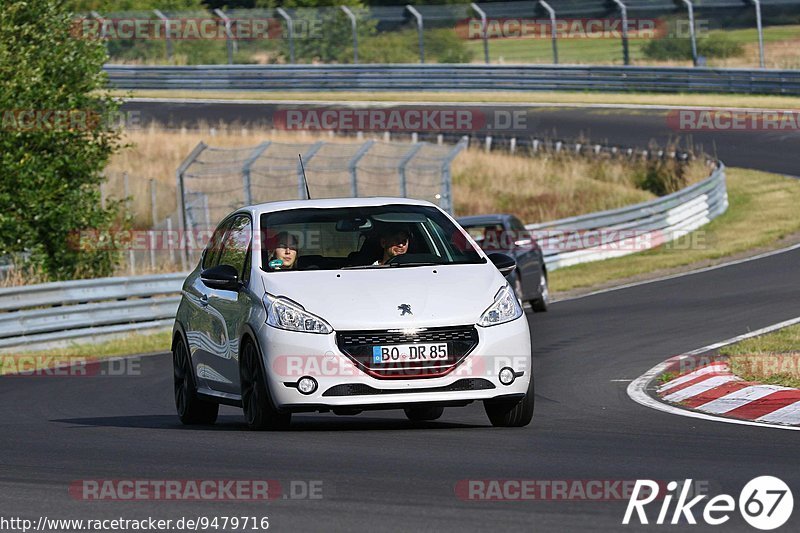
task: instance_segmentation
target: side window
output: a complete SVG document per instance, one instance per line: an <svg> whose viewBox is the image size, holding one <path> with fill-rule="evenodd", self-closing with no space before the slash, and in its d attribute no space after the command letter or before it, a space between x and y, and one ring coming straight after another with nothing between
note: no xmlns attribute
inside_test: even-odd
<svg viewBox="0 0 800 533"><path fill-rule="evenodd" d="M515 217L512 217L510 223L511 229L514 231L525 231L525 227L519 219Z"/></svg>
<svg viewBox="0 0 800 533"><path fill-rule="evenodd" d="M231 222L229 231L225 235L222 245L222 249L219 255L218 265L229 265L237 269L239 278L242 280L252 235L250 219L248 216L236 216Z"/></svg>
<svg viewBox="0 0 800 533"><path fill-rule="evenodd" d="M202 268L206 269L217 265L222 247L223 239L227 230L230 226L230 220L225 220L215 229L207 246L203 253Z"/></svg>

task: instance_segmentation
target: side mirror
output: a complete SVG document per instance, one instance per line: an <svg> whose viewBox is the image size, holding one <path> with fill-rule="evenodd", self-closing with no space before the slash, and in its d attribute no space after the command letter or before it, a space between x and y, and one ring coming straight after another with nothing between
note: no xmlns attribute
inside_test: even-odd
<svg viewBox="0 0 800 533"><path fill-rule="evenodd" d="M201 281L208 287L214 289L237 291L239 290L239 285L238 272L233 266L227 265L219 265L203 270L200 275Z"/></svg>
<svg viewBox="0 0 800 533"><path fill-rule="evenodd" d="M512 272L516 267L516 261L511 257L505 254L501 253L492 253L488 255L488 257L496 267L504 276Z"/></svg>

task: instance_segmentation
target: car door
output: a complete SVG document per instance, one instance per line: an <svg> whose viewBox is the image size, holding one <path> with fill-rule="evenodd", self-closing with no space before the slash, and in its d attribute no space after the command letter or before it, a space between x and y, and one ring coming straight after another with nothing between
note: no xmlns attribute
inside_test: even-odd
<svg viewBox="0 0 800 533"><path fill-rule="evenodd" d="M526 300L535 298L539 283L540 270L539 259L539 254L535 243L521 221L517 218L512 216L507 221L511 235L513 235L513 254L517 262L518 269L520 273L523 290L523 300Z"/></svg>
<svg viewBox="0 0 800 533"><path fill-rule="evenodd" d="M185 287L184 296L187 303L187 317L185 325L187 339L198 387L209 389L215 375L209 371L223 346L224 340L222 333L224 329L224 324L217 315L209 310L209 300L212 290L202 282L200 274L203 270L216 266L220 257L221 247L226 233L230 226L230 220L226 219L218 225L203 253L198 270L190 276L190 283Z"/></svg>
<svg viewBox="0 0 800 533"><path fill-rule="evenodd" d="M223 240L217 265L230 265L236 269L240 283L240 290L228 290L214 289L210 290L208 300L208 312L213 315L215 324L219 324L220 329L219 334L224 341L212 359L210 366L209 373L213 379L207 378L211 387L217 391L234 394L240 394L240 385L238 359L239 355L239 343L243 328L255 305L263 305L254 299L247 289L249 283L251 246L252 242L252 221L248 214L240 214L233 217Z"/></svg>

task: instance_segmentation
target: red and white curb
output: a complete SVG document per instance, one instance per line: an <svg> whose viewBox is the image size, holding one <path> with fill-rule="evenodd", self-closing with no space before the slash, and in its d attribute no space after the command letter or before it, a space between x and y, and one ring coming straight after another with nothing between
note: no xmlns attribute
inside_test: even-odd
<svg viewBox="0 0 800 533"><path fill-rule="evenodd" d="M676 404L681 407L693 409L703 412L746 420L787 425L800 425L800 389L747 382L732 373L726 362L718 361L682 375L664 384L657 389L658 396L664 401Z"/></svg>
<svg viewBox="0 0 800 533"><path fill-rule="evenodd" d="M774 331L800 322L799 317L688 352L664 361L630 383L627 390L629 397L638 403L654 409L678 415L728 423L793 430L800 430L800 389L748 382L734 375L725 361L711 361L706 358L706 362L700 366L696 363L699 355L742 340ZM663 375L676 369L688 367L692 369L659 386L655 386L656 381Z"/></svg>

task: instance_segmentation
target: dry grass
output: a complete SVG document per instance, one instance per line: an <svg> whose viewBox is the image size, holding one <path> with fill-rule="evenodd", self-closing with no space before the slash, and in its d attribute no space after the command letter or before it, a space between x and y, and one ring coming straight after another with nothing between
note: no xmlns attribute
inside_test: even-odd
<svg viewBox="0 0 800 533"><path fill-rule="evenodd" d="M491 212L513 212L526 222L535 222L617 207L652 199L653 195L636 187L637 174L642 170L642 163L621 158L602 159L546 154L535 157L502 153L487 153L478 148L471 148L458 156L453 163L453 192L458 216ZM107 168L109 179L106 191L110 197L124 197L123 174L127 172L135 226L145 228L151 226L149 181L153 179L157 187L158 220L176 211L176 194L175 171L186 156L201 140L215 147L251 147L267 139L280 142L311 142L319 139L340 142L362 142L353 138L264 130L250 130L237 127L213 130L207 127L196 130L162 130L154 128L127 131L125 141L130 145L114 157ZM689 166L689 183L707 176L708 168L698 159Z"/></svg>
<svg viewBox="0 0 800 533"><path fill-rule="evenodd" d="M732 371L746 380L793 387L800 387L800 354L797 350L800 345L800 325L794 325L769 334L756 337L725 347L720 350L721 355L728 355Z"/></svg>
<svg viewBox="0 0 800 533"><path fill-rule="evenodd" d="M470 149L458 157L453 163L453 185L456 214L460 216L496 212L513 212L527 223L546 221L584 213L616 208L653 199L656 195L637 188L636 181L642 170L642 162L618 158L610 159L602 158L590 159L568 155L545 154L534 158L500 153L486 153L477 149ZM701 161L695 161L689 167L690 183L708 176L708 170Z"/></svg>

